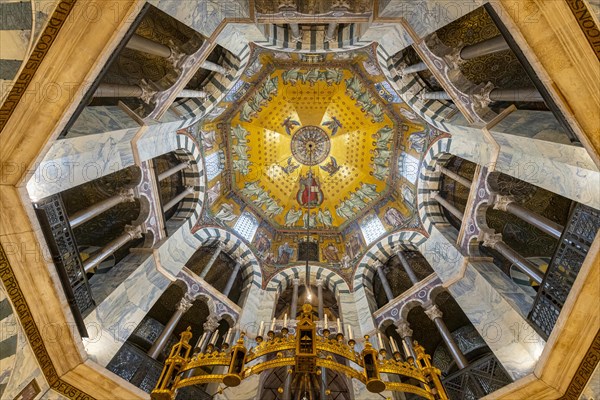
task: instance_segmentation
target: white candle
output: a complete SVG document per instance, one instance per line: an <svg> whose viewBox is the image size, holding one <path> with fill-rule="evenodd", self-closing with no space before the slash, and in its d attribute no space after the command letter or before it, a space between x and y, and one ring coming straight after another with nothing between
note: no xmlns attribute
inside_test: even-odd
<svg viewBox="0 0 600 400"><path fill-rule="evenodd" d="M337 333L344 335L343 334L341 327L341 322L339 318L337 318Z"/></svg>
<svg viewBox="0 0 600 400"><path fill-rule="evenodd" d="M263 336L264 326L264 321L261 321L260 324L257 336Z"/></svg>
<svg viewBox="0 0 600 400"><path fill-rule="evenodd" d="M402 342L405 355L406 355L406 358L412 358L412 355L408 346L406 342L406 341L403 340Z"/></svg>
<svg viewBox="0 0 600 400"><path fill-rule="evenodd" d="M286 328L287 328L287 314L288 313L284 314L284 318L283 327Z"/></svg>
<svg viewBox="0 0 600 400"><path fill-rule="evenodd" d="M218 339L218 337L219 335L217 330L216 329L212 336L210 343L211 344L214 346L216 343Z"/></svg>
<svg viewBox="0 0 600 400"><path fill-rule="evenodd" d="M327 330L328 328L328 317L326 313L324 316L324 330Z"/></svg>
<svg viewBox="0 0 600 400"><path fill-rule="evenodd" d="M273 331L274 333L276 321L276 318L273 318L270 326L270 331Z"/></svg>
<svg viewBox="0 0 600 400"><path fill-rule="evenodd" d="M351 325L348 325L347 329L348 331L348 340L353 340L353 334Z"/></svg>
<svg viewBox="0 0 600 400"><path fill-rule="evenodd" d="M207 331L204 331L200 339L197 343L197 348L200 348L205 340L207 335Z"/></svg>
<svg viewBox="0 0 600 400"><path fill-rule="evenodd" d="M390 342L391 348L393 353L398 353L399 351L397 344L394 338L392 337L390 338Z"/></svg>
<svg viewBox="0 0 600 400"><path fill-rule="evenodd" d="M378 342L380 350L385 349L383 340L382 336L380 332L377 333L378 341Z"/></svg>

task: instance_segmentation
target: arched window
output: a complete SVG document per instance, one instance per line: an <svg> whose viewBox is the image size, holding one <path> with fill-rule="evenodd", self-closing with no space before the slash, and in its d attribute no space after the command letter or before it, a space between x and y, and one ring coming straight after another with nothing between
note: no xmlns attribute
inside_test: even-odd
<svg viewBox="0 0 600 400"><path fill-rule="evenodd" d="M415 185L419 172L419 160L413 156L409 154L403 152L398 159L398 166L400 175L406 178L410 182Z"/></svg>
<svg viewBox="0 0 600 400"><path fill-rule="evenodd" d="M244 211L237 220L235 225L233 229L243 238L249 242L253 242L252 241L259 225L258 221L250 212Z"/></svg>
<svg viewBox="0 0 600 400"><path fill-rule="evenodd" d="M374 241L381 236L387 232L381 221L376 214L374 214L367 217L361 221L360 225L366 244L369 245Z"/></svg>
<svg viewBox="0 0 600 400"><path fill-rule="evenodd" d="M207 156L205 162L206 164L207 180L210 181L216 177L221 173L223 169L223 165L222 161L224 158L223 151L219 151L211 154Z"/></svg>

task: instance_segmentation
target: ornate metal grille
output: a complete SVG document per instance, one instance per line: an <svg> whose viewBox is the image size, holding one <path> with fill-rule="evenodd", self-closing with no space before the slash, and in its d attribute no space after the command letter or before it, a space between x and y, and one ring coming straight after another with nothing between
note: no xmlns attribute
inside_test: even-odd
<svg viewBox="0 0 600 400"><path fill-rule="evenodd" d="M87 338L87 331L84 324L83 319L95 306L90 288L73 233L70 226L60 195L53 195L34 204L43 232L68 301L81 335Z"/></svg>
<svg viewBox="0 0 600 400"><path fill-rule="evenodd" d="M597 232L600 228L600 211L581 204L576 204L549 266L539 290L531 312L529 318L542 336L548 338L557 320L559 315Z"/></svg>
<svg viewBox="0 0 600 400"><path fill-rule="evenodd" d="M462 370L458 371L444 379L443 383L450 399L455 400L477 400L513 382L510 377L493 354L489 354L471 364Z"/></svg>

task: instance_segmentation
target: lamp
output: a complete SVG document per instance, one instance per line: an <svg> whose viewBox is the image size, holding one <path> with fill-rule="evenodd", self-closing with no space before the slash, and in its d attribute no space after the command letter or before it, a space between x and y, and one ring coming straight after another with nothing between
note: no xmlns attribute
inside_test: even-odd
<svg viewBox="0 0 600 400"><path fill-rule="evenodd" d="M339 331L332 338L328 329L319 335L310 304L304 304L294 335L284 325L278 333L272 329L268 332L266 340L261 336L256 336L256 345L248 349L245 344L245 333L241 334L236 344L230 347L226 342L220 350L214 347L204 353L200 353L190 356L191 347L188 343L191 337L190 328L181 334L181 340L175 345L165 363L160 379L151 394L153 400L174 400L179 388L212 382L221 383L229 387L238 386L242 380L269 370L282 367L290 368L301 393L310 391L311 382L318 384L318 380L313 378L319 375L321 368L332 370L363 383L371 393L379 393L385 390L415 394L430 400L447 400L448 398L440 379L441 371L431 365L430 357L418 343L414 342L415 351L418 359L415 364L403 361L398 349L394 348L392 357L388 358L385 349L375 350L365 335L364 348L359 352L355 350L356 342L352 339L345 340L343 332ZM206 372L208 367L225 366L229 369L223 374ZM403 382L399 379L387 381L389 375L412 379L416 384ZM339 357L350 362L338 361Z"/></svg>

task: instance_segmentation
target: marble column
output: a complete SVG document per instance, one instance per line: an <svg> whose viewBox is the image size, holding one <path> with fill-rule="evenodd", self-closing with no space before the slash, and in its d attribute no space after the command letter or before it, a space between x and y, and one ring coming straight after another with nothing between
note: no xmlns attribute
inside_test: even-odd
<svg viewBox="0 0 600 400"><path fill-rule="evenodd" d="M410 264L406 258L402 251L398 251L397 255L400 262L403 268L407 274L412 284L414 285L418 284L419 280L417 276L415 274Z"/></svg>
<svg viewBox="0 0 600 400"><path fill-rule="evenodd" d="M202 62L201 67L201 68L215 72L223 75L227 75L229 72L229 70L222 66L207 60L206 60Z"/></svg>
<svg viewBox="0 0 600 400"><path fill-rule="evenodd" d="M464 216L464 214L453 205L441 196L439 192L437 191L433 191L431 192L430 193L430 198L435 200L444 208L457 218L462 221Z"/></svg>
<svg viewBox="0 0 600 400"><path fill-rule="evenodd" d="M292 32L292 40L293 42L297 42L301 41L301 32L298 24L296 23L290 23L289 25Z"/></svg>
<svg viewBox="0 0 600 400"><path fill-rule="evenodd" d="M421 62L408 66L404 66L399 69L399 71L400 75L404 75L418 72L427 70L428 69L427 65L423 62Z"/></svg>
<svg viewBox="0 0 600 400"><path fill-rule="evenodd" d="M151 103L159 92L158 90L154 88L146 81L142 80L139 84L133 85L102 83L99 85L94 94L94 97L99 98L126 98L130 97L135 98L139 98L147 104ZM178 98L205 98L209 95L206 91L185 89L178 93Z"/></svg>
<svg viewBox="0 0 600 400"><path fill-rule="evenodd" d="M178 53L170 47L143 37L135 33L126 45L127 48L147 53L165 58L171 58L175 61L179 61L182 55ZM206 60L201 63L201 68L225 75L229 73L228 69L211 61Z"/></svg>
<svg viewBox="0 0 600 400"><path fill-rule="evenodd" d="M508 44L501 35L497 36L472 45L464 46L459 52L461 60L468 60L501 51L504 51L510 49Z"/></svg>
<svg viewBox="0 0 600 400"><path fill-rule="evenodd" d="M328 25L325 38L325 42L333 41L334 39L335 32L338 24L336 23L338 22L330 22Z"/></svg>
<svg viewBox="0 0 600 400"><path fill-rule="evenodd" d="M169 339L181 318L185 312L191 308L194 300L189 298L185 294L184 296L177 305L177 308L175 312L167 323L165 327L148 352L147 353L151 358L156 359L160 355L164 348L168 343Z"/></svg>
<svg viewBox="0 0 600 400"><path fill-rule="evenodd" d="M484 235L483 246L489 247L498 252L517 267L534 281L538 284L541 284L544 274L536 265L527 259L510 247L504 242L502 240L502 235L500 234L485 233Z"/></svg>
<svg viewBox="0 0 600 400"><path fill-rule="evenodd" d="M177 97L180 98L199 98L203 99L208 97L209 93L205 91L201 90L195 90L185 89L180 92L179 93Z"/></svg>
<svg viewBox="0 0 600 400"><path fill-rule="evenodd" d="M174 51L168 46L146 38L135 33L128 42L125 47L130 49L146 53L160 57L167 58L171 57Z"/></svg>
<svg viewBox="0 0 600 400"><path fill-rule="evenodd" d="M323 285L324 283L322 279L317 280L318 295L317 293L318 301L318 317L320 321L324 321L324 313L323 290ZM327 379L327 368L321 368L321 378L320 399L326 399Z"/></svg>
<svg viewBox="0 0 600 400"><path fill-rule="evenodd" d="M517 202L511 196L495 195L494 209L495 209L507 212L516 216L551 236L559 240L565 227L548 219L524 207Z"/></svg>
<svg viewBox="0 0 600 400"><path fill-rule="evenodd" d="M431 305L429 308L425 309L425 313L434 323L454 360L459 368L462 369L468 366L468 362L449 331L442 318L443 314L436 305Z"/></svg>
<svg viewBox="0 0 600 400"><path fill-rule="evenodd" d="M214 333L219 327L219 318L213 315L209 315L206 321L203 325L203 329L206 333L205 338L201 343L199 340L196 346L200 352L206 351L205 350L212 337Z"/></svg>
<svg viewBox="0 0 600 400"><path fill-rule="evenodd" d="M113 207L124 202L134 202L134 193L133 189L123 189L116 195L101 201L85 209L78 211L68 218L71 228L75 228L92 219Z"/></svg>
<svg viewBox="0 0 600 400"><path fill-rule="evenodd" d="M501 51L508 50L509 48L508 44L501 35L497 36L472 45L468 45L456 50L454 53L449 56L452 66L457 66L464 62L464 61L490 54ZM422 62L399 69L402 75L428 70L428 68L426 64Z"/></svg>
<svg viewBox="0 0 600 400"><path fill-rule="evenodd" d="M378 263L377 268L377 272L380 279L386 295L388 302L393 300L394 298L393 293L386 276L383 270L383 265L380 263Z"/></svg>
<svg viewBox="0 0 600 400"><path fill-rule="evenodd" d="M189 167L190 165L189 161L185 161L165 171L158 175L158 180L159 182L164 180L180 171Z"/></svg>
<svg viewBox="0 0 600 400"><path fill-rule="evenodd" d="M413 332L410 326L406 320L400 319L395 323L396 327L396 331L400 336L404 342L404 346L405 354L406 358L412 357L415 363L417 363L417 357L414 348L412 338L412 334ZM408 348L408 353L405 352Z"/></svg>
<svg viewBox="0 0 600 400"><path fill-rule="evenodd" d="M465 178L461 176L455 172L448 169L441 165L437 164L436 166L436 170L464 186L468 188L470 188L472 184L472 181Z"/></svg>
<svg viewBox="0 0 600 400"><path fill-rule="evenodd" d="M89 272L98 266L100 263L113 254L124 245L133 239L142 238L142 227L139 225L134 226L128 225L124 228L125 232L120 236L110 242L106 245L97 253L93 255L84 261L83 265L85 272Z"/></svg>
<svg viewBox="0 0 600 400"><path fill-rule="evenodd" d="M534 88L504 89L489 87L483 90L482 93L475 94L483 99L481 101L486 107L489 103L498 101L509 102L544 102L544 100L540 93ZM451 96L445 91L428 91L424 90L418 93L418 97L422 100L453 100Z"/></svg>
<svg viewBox="0 0 600 400"><path fill-rule="evenodd" d="M298 290L300 279L296 278L292 280L293 285L293 289L291 303L290 316L290 320L296 320L297 316L297 310ZM283 398L285 400L291 400L291 389L292 377L290 374L286 374L286 378L285 378ZM311 289L307 287L307 291Z"/></svg>
<svg viewBox="0 0 600 400"><path fill-rule="evenodd" d="M293 290L291 304L290 316L290 320L295 320L297 319L297 315L298 293L300 279L296 278L292 280L293 286Z"/></svg>
<svg viewBox="0 0 600 400"><path fill-rule="evenodd" d="M199 276L200 278L205 279L211 268L222 250L222 246L220 243L217 248L213 254L211 258L207 264L201 272Z"/></svg>
<svg viewBox="0 0 600 400"><path fill-rule="evenodd" d="M192 187L186 187L185 190L180 193L163 206L163 211L165 212L171 209L186 197L189 195L194 193L194 188Z"/></svg>
<svg viewBox="0 0 600 400"><path fill-rule="evenodd" d="M236 278L241 268L241 264L237 263L236 263L232 272L230 276L222 293L226 296L229 296L230 292L232 288Z"/></svg>

